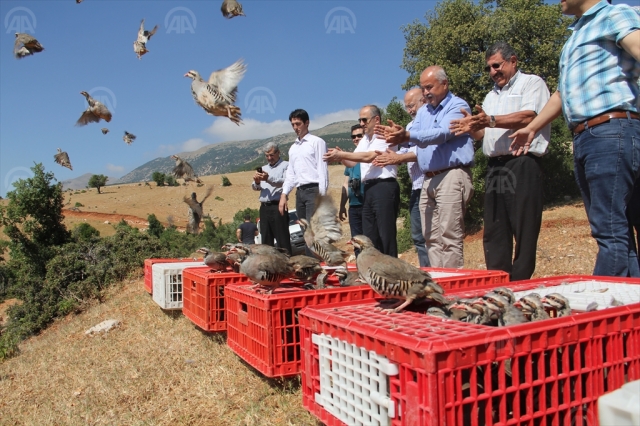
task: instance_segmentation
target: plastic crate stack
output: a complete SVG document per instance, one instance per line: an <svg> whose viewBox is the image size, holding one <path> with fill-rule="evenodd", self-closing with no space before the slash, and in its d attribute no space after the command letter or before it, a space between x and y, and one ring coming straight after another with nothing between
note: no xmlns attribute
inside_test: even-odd
<svg viewBox="0 0 640 426"><path fill-rule="evenodd" d="M326 425L494 425L575 425L590 426L598 424L597 397L620 388L627 382L640 379L640 279L584 276L563 276L511 283L507 286L518 294L560 292L578 304L585 295L593 299L588 312L574 312L569 316L503 327L485 326L434 317L421 312L407 311L389 315L374 310L378 302L366 301L307 307L298 313L302 346L302 385L304 406ZM446 291L446 296L477 297L485 294L496 285L473 289Z"/></svg>
<svg viewBox="0 0 640 426"><path fill-rule="evenodd" d="M203 265L203 261L180 262L157 263L152 266L152 280L153 284L152 299L163 309L167 310L182 309L183 305L183 272L187 270L186 268L193 267L199 267Z"/></svg>
<svg viewBox="0 0 640 426"><path fill-rule="evenodd" d="M149 259L145 259L144 264L144 288L149 294L153 294L153 280L152 265L159 263L168 263L187 262L196 261L199 259L189 258L153 258Z"/></svg>
<svg viewBox="0 0 640 426"><path fill-rule="evenodd" d="M368 285L330 288L319 290L308 290L293 286L281 286L271 294L259 294L248 285L236 285L225 289L225 301L227 313L227 344L235 353L267 377L285 377L300 374L303 354L301 352L301 338L298 326L298 313L302 308L310 306L316 307L339 302L358 303L368 300L370 304L377 295ZM446 291L473 288L477 286L501 285L508 282L508 274L501 271L484 271L431 268L425 268ZM348 269L355 270L355 265L350 265Z"/></svg>

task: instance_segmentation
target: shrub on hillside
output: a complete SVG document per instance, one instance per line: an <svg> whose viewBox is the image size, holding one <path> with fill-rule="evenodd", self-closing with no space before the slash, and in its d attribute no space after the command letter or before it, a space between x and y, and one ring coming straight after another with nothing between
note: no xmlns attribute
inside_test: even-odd
<svg viewBox="0 0 640 426"><path fill-rule="evenodd" d="M232 185L230 181L227 177L223 175L222 178L222 186L227 187L225 186L230 186Z"/></svg>

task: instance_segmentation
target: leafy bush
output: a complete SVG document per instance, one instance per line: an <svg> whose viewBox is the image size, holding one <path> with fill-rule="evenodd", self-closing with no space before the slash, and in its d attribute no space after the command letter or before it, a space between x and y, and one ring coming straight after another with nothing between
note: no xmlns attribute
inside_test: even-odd
<svg viewBox="0 0 640 426"><path fill-rule="evenodd" d="M163 173L157 171L152 173L152 179L157 185L158 186L164 186L165 184L166 179L166 175Z"/></svg>
<svg viewBox="0 0 640 426"><path fill-rule="evenodd" d="M165 229L164 227L154 214L150 214L147 219L149 223L147 233L156 237L159 238L164 231Z"/></svg>
<svg viewBox="0 0 640 426"><path fill-rule="evenodd" d="M225 186L230 186L232 185L230 181L227 177L223 175L222 178L222 186L227 187Z"/></svg>
<svg viewBox="0 0 640 426"><path fill-rule="evenodd" d="M170 175L165 175L165 181L168 186L178 186L180 185L176 180L174 176Z"/></svg>
<svg viewBox="0 0 640 426"><path fill-rule="evenodd" d="M73 229L72 233L73 239L84 241L88 241L92 239L100 236L100 232L94 227L87 223L81 223Z"/></svg>
<svg viewBox="0 0 640 426"><path fill-rule="evenodd" d="M77 207L84 207L84 205L82 203L78 202L76 202L74 206Z"/></svg>

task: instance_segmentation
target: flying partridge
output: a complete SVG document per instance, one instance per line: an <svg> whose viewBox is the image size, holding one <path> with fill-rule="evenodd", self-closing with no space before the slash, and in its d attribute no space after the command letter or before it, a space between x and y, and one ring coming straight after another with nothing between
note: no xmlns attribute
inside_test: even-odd
<svg viewBox="0 0 640 426"><path fill-rule="evenodd" d="M145 54L149 52L146 48L146 44L150 39L156 32L158 28L158 24L150 31L146 31L144 28L144 19L142 19L138 32L137 39L133 44L134 51L139 59Z"/></svg>
<svg viewBox="0 0 640 426"><path fill-rule="evenodd" d="M25 57L44 50L44 47L32 36L28 34L24 33L15 33L14 55L17 59L21 59Z"/></svg>
<svg viewBox="0 0 640 426"><path fill-rule="evenodd" d="M104 135L106 135L109 131L109 129L107 128L102 128L101 130Z"/></svg>
<svg viewBox="0 0 640 426"><path fill-rule="evenodd" d="M330 196L325 196L317 196L315 204L315 210L309 223L304 219L299 219L299 222L304 231L304 239L307 246L314 255L325 262L329 266L346 266L345 258L349 255L344 251L339 249L332 244L342 238L341 225L337 218L338 210L334 205Z"/></svg>
<svg viewBox="0 0 640 426"><path fill-rule="evenodd" d="M210 76L208 82L205 82L197 71L191 70L184 75L192 79L191 90L196 103L202 107L207 113L216 116L228 117L233 122L238 125L241 123L241 109L235 105L238 84L242 79L246 71L246 67L242 60L239 60L227 68L213 72Z"/></svg>
<svg viewBox="0 0 640 426"><path fill-rule="evenodd" d="M203 183L195 174L193 169L191 165L187 162L176 155L172 155L171 158L176 160L176 164L172 172L176 178L184 178L185 182L194 181L198 183Z"/></svg>
<svg viewBox="0 0 640 426"><path fill-rule="evenodd" d="M54 155L54 159L56 163L71 170L73 170L72 166L69 159L67 152L63 152L60 148L57 148L57 154Z"/></svg>
<svg viewBox="0 0 640 426"><path fill-rule="evenodd" d="M247 16L243 12L242 5L238 1L234 0L225 0L222 2L221 11L225 18L230 19L236 16Z"/></svg>
<svg viewBox="0 0 640 426"><path fill-rule="evenodd" d="M103 118L106 122L110 122L112 118L112 114L105 105L98 101L92 98L85 90L80 92L86 99L89 105L87 109L83 113L76 123L76 126L83 126L89 123L94 122L98 122Z"/></svg>
<svg viewBox="0 0 640 426"><path fill-rule="evenodd" d="M131 145L136 138L137 137L133 134L126 131L124 132L123 141L129 145Z"/></svg>

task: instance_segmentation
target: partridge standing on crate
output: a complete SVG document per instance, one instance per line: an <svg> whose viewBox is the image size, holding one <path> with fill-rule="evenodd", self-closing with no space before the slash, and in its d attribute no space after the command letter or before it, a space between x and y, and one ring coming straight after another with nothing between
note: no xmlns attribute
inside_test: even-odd
<svg viewBox="0 0 640 426"><path fill-rule="evenodd" d="M382 297L403 299L393 306L382 310L388 313L401 311L416 299L427 298L435 301L440 304L445 304L449 301L443 296L444 290L436 283L432 279L428 272L422 270L400 259L382 253L375 248L371 240L362 234L352 238L352 244L361 251L356 260L357 269L361 280L367 283Z"/></svg>
<svg viewBox="0 0 640 426"><path fill-rule="evenodd" d="M334 205L331 197L327 195L325 196L318 196L315 203L316 208L311 218L311 223L307 222L306 219L299 219L299 222L304 232L304 239L307 246L312 253L321 260L325 262L327 266L341 266L346 267L346 259L349 255L344 251L339 249L332 244L342 238L341 224L338 220L338 210Z"/></svg>
<svg viewBox="0 0 640 426"><path fill-rule="evenodd" d="M203 253L205 257L204 257L203 261L206 266L210 267L212 272L225 272L228 264L227 260L227 256L225 253L217 252L211 252L207 247L203 247L197 250L199 253Z"/></svg>
<svg viewBox="0 0 640 426"><path fill-rule="evenodd" d="M282 280L292 277L294 271L287 256L276 250L269 251L260 246L256 252L247 246L248 251L248 255L240 265L240 273L244 274L255 284L252 288L260 287L257 292L266 293L272 293L280 284Z"/></svg>

